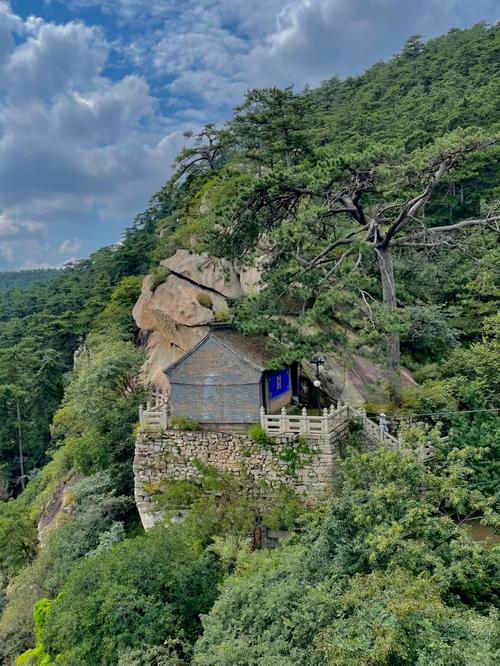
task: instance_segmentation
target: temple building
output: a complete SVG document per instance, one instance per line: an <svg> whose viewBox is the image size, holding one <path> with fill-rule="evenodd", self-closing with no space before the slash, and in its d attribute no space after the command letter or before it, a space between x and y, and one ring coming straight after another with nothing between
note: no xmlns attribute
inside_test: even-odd
<svg viewBox="0 0 500 666"><path fill-rule="evenodd" d="M170 384L171 416L183 417L201 424L214 424L235 425L259 422L260 407L264 407L268 414L278 412L281 408L290 404L294 393L292 385L292 372L290 367L277 370L266 370L272 355L266 350L267 338L245 336L226 325L211 328L203 339L165 370Z"/></svg>

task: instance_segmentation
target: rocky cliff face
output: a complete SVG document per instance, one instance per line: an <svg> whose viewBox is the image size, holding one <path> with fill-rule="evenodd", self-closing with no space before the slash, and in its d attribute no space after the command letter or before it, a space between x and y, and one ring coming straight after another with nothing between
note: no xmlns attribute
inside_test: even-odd
<svg viewBox="0 0 500 666"><path fill-rule="evenodd" d="M48 499L44 507L37 526L38 536L41 547L45 546L50 533L59 526L63 517L73 513L75 508L74 499L71 491L72 487L82 480L83 475L72 471L67 479L57 484L53 492Z"/></svg>
<svg viewBox="0 0 500 666"><path fill-rule="evenodd" d="M152 276L146 276L140 296L133 310L133 315L138 326L143 332L148 359L142 369L143 382L155 389L168 390L168 382L163 370L198 342L206 333L211 322L224 316L228 308L228 301L256 291L260 288L261 270L257 267L240 269L227 260L210 257L207 253L195 254L181 248L171 257L162 261L161 265L170 271L164 281L153 290ZM323 391L333 400L341 399L355 407L360 407L366 399L382 398L385 380L382 368L361 355L353 356L348 365L334 354L326 354L322 380ZM413 383L411 375L405 371L402 378L404 383Z"/></svg>
<svg viewBox="0 0 500 666"><path fill-rule="evenodd" d="M171 272L153 292L151 276L146 276L140 296L133 310L133 316L139 328L147 332L146 339L147 360L143 368L143 382L155 388L165 390L169 386L163 370L198 342L207 332L209 323L224 316L228 308L228 300L239 298L259 288L260 273L258 269L237 270L233 264L227 260L210 258L207 253L194 254L182 249L160 263Z"/></svg>

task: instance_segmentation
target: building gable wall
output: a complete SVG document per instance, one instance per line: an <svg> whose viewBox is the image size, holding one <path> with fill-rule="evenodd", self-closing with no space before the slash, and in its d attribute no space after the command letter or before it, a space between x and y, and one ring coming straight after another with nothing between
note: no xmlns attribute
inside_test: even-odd
<svg viewBox="0 0 500 666"><path fill-rule="evenodd" d="M213 339L209 337L168 372L171 389L172 416L182 416L203 423L237 424L257 422L259 418L259 409L261 404L260 385L262 374L260 370L240 359L236 354Z"/></svg>

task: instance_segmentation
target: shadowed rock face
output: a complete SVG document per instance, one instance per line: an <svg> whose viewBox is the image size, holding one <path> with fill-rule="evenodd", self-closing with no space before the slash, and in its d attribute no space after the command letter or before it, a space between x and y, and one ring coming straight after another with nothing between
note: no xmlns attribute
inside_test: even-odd
<svg viewBox="0 0 500 666"><path fill-rule="evenodd" d="M45 505L37 526L38 538L41 546L46 545L47 540L52 531L59 526L62 517L73 512L75 508L73 498L71 494L71 488L83 479L83 475L73 472L67 480L57 485Z"/></svg>
<svg viewBox="0 0 500 666"><path fill-rule="evenodd" d="M387 381L387 377L383 368L368 358L359 354L353 354L349 361L343 360L335 354L329 353L324 355L325 365L321 372L322 392L335 402L339 399L356 408L362 407L365 401L369 399L375 402L384 402L387 398L385 394L385 388ZM401 376L403 385L415 385L415 381L408 370L402 369ZM302 370L312 382L314 379L314 369L305 363Z"/></svg>

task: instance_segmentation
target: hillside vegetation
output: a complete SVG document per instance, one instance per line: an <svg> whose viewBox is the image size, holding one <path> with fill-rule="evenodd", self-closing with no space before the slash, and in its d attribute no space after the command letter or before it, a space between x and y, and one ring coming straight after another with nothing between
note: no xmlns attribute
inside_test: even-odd
<svg viewBox="0 0 500 666"><path fill-rule="evenodd" d="M424 43L415 36L390 62L378 63L361 76L327 82L297 95L292 89L251 90L222 130L210 124L188 139L170 178L116 246L103 249L50 279L0 292L0 663L28 666L189 666L339 666L358 665L494 666L500 655L498 611L499 547L472 539L467 523L479 519L493 531L498 525L500 351L498 306L499 280L500 28L480 25ZM361 450L355 435L341 457L331 499L316 512L306 512L295 499L283 495L269 520L296 533L274 551L252 551L247 537L259 511L236 484L208 469L198 488L165 488L165 507L189 491L194 508L181 526L167 523L143 534L134 505L132 465L137 411L146 394L137 377L145 355L131 313L147 272L158 285L166 275L157 264L182 247L262 267L264 289L231 304L231 320L245 333L266 333L276 345L276 363L304 358L315 352L363 353L386 367L385 401L366 408L417 415L404 435L408 446L431 438L437 446L437 457L425 467L415 458L381 450ZM64 507L38 544L36 525L56 497ZM418 383L410 389L400 385L400 366L410 367Z"/></svg>
<svg viewBox="0 0 500 666"><path fill-rule="evenodd" d="M33 283L44 282L48 281L56 275L59 269L35 269L31 270L11 271L0 271L0 291L4 291L17 288L24 288Z"/></svg>

